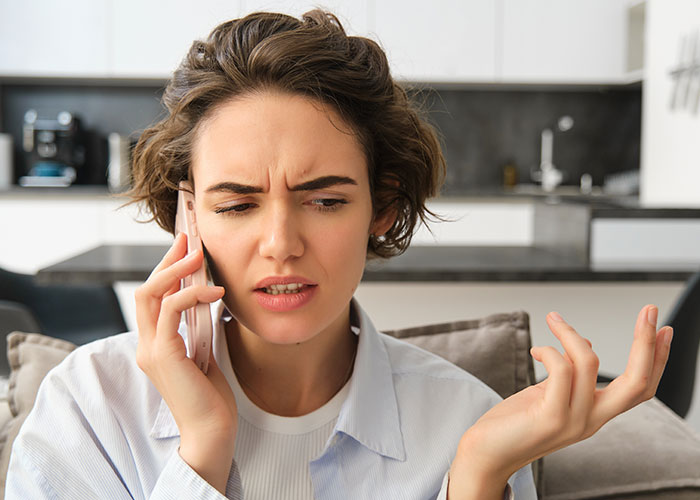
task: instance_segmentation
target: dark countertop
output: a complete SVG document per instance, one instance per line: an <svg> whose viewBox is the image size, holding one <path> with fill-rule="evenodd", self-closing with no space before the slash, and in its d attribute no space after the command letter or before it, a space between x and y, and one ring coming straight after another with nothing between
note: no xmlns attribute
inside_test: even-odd
<svg viewBox="0 0 700 500"><path fill-rule="evenodd" d="M666 281L686 281L696 269L691 266L670 269L661 265L650 264L638 269L628 268L591 269L584 257L574 252L532 247L477 247L418 246L410 248L404 255L386 261L370 262L363 276L364 282L420 282L451 281L510 282L536 281L557 282ZM37 276L42 282L61 283L73 283L129 281L145 281L167 250L167 245L103 245L67 260L40 270Z"/></svg>

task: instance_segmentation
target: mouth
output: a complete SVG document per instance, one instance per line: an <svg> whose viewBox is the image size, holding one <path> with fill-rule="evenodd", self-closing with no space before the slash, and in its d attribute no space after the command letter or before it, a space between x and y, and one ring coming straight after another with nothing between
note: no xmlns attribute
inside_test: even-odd
<svg viewBox="0 0 700 500"><path fill-rule="evenodd" d="M262 280L255 285L256 287L253 291L257 301L263 308L278 312L291 311L302 307L310 302L314 297L318 288L318 284L299 276L272 276Z"/></svg>
<svg viewBox="0 0 700 500"><path fill-rule="evenodd" d="M253 291L259 305L268 310L278 312L284 312L293 311L302 307L312 301L318 289L318 285L312 281L300 276L271 276L256 283Z"/></svg>
<svg viewBox="0 0 700 500"><path fill-rule="evenodd" d="M255 291L260 291L270 295L289 294L296 294L301 293L305 290L316 285L307 284L303 283L290 283L286 284L271 284L267 286L255 289Z"/></svg>

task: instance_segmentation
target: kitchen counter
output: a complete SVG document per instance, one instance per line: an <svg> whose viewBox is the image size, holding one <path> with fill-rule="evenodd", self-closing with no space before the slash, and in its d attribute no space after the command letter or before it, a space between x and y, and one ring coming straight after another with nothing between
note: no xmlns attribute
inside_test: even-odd
<svg viewBox="0 0 700 500"><path fill-rule="evenodd" d="M418 246L409 248L405 254L384 262L369 262L363 278L364 281L489 281L493 282L514 281L598 282L603 281L684 281L697 269L691 264L670 266L666 264L653 263L631 266L590 266L580 252L536 247L479 247Z"/></svg>

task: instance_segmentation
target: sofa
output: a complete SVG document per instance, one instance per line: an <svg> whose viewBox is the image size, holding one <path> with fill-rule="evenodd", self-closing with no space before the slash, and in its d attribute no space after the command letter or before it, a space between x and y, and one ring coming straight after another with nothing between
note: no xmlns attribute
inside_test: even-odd
<svg viewBox="0 0 700 500"><path fill-rule="evenodd" d="M625 499L629 500L668 499L683 500L700 499L700 436L678 416L656 399L652 399L619 416L607 424L593 437L547 456L532 465L539 498L547 500ZM479 319L431 325L384 332L439 355L479 377L504 398L535 382L534 367L529 352L531 346L528 314L518 311L513 313L495 314ZM77 347L70 342L32 333L12 332L7 338L8 359L11 371L5 396L0 402L0 498L4 497L4 484L13 440L33 404L39 384L47 372Z"/></svg>

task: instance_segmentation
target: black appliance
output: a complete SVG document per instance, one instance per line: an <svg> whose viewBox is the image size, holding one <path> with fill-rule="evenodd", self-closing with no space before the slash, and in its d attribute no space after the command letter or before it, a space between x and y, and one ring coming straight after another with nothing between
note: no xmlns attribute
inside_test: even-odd
<svg viewBox="0 0 700 500"><path fill-rule="evenodd" d="M79 117L67 111L60 111L55 118L41 118L36 110L31 109L25 112L23 130L23 149L25 157L26 172L18 179L21 186L56 186L65 187L75 184L107 184L106 170L107 140L84 128Z"/></svg>

